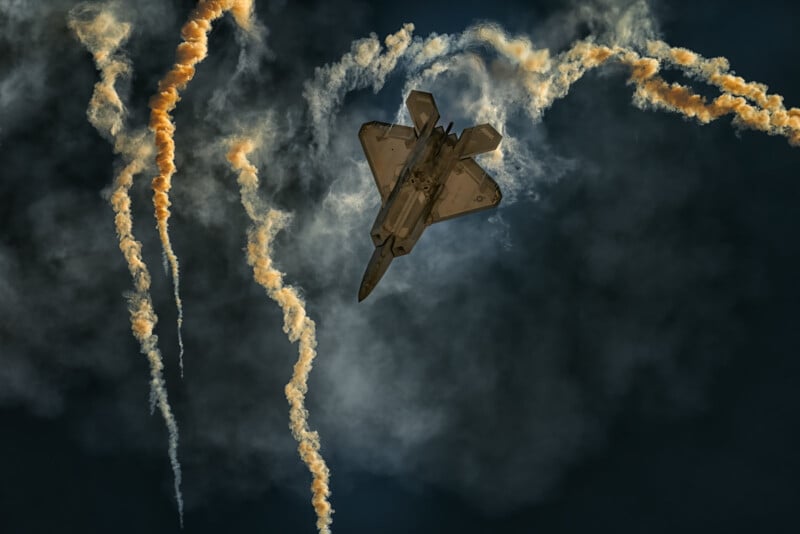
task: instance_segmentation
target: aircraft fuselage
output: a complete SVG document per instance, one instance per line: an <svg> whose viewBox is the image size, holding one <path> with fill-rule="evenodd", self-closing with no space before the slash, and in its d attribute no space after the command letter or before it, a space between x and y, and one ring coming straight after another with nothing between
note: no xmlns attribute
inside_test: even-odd
<svg viewBox="0 0 800 534"><path fill-rule="evenodd" d="M433 128L425 137L424 132L416 142L408 161L400 173L397 182L388 199L382 206L376 218L371 231L371 236L375 246L383 245L389 237L393 235L392 256L401 256L409 253L428 224L427 219L445 178L455 161L453 149L456 139L455 134L448 140L443 127Z"/></svg>
<svg viewBox="0 0 800 534"><path fill-rule="evenodd" d="M365 123L360 129L359 136L382 199L381 208L371 229L371 236L375 249L366 270L358 295L360 302L370 293L386 271L393 258L410 253L426 227L433 223L496 206L500 202L501 194L495 181L472 159L474 155L494 150L502 137L491 125L485 124L465 129L460 137L450 133L451 123L446 130L437 125L439 114L431 94L412 90L406 102L415 127L377 122Z"/></svg>

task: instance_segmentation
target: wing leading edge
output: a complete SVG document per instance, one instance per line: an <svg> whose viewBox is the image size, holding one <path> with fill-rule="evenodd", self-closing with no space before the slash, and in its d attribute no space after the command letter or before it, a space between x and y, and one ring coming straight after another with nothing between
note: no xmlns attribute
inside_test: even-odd
<svg viewBox="0 0 800 534"><path fill-rule="evenodd" d="M413 127L379 122L371 122L363 125L359 132L359 137L382 200L383 204L393 189L417 138Z"/></svg>

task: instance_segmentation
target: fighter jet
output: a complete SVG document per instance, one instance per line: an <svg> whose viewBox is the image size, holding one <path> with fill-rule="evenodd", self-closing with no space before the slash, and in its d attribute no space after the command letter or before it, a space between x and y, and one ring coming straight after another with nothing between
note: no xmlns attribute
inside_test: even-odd
<svg viewBox="0 0 800 534"><path fill-rule="evenodd" d="M375 249L366 269L358 294L359 303L369 295L386 271L394 258L410 253L425 228L431 224L497 206L502 196L497 183L474 161L473 156L496 149L502 137L489 123L465 129L460 137L450 132L452 121L446 129L437 125L440 115L431 93L412 90L406 101L414 127L380 122L370 122L363 124L359 132L359 137L381 197L381 208L372 227L371 236Z"/></svg>

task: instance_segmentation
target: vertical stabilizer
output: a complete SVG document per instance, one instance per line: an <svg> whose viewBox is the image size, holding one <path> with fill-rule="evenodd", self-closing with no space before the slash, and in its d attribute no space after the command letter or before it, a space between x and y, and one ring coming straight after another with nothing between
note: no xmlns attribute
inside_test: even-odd
<svg viewBox="0 0 800 534"><path fill-rule="evenodd" d="M439 121L440 115L435 103L434 99L431 93L416 91L411 91L406 101L406 104L412 119L417 135L420 135L426 125L431 121L435 124Z"/></svg>

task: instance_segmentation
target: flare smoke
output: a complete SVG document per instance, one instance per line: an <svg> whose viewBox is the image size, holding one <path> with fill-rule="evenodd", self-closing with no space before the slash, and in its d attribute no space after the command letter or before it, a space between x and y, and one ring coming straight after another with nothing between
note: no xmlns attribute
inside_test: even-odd
<svg viewBox="0 0 800 534"><path fill-rule="evenodd" d="M230 11L238 25L247 32L252 26L253 0L201 0L181 30L183 42L178 45L176 53L176 62L172 68L159 83L158 92L150 99L150 129L154 132L157 151L156 160L159 174L152 181L154 207L159 235L167 262L172 276L175 302L178 312L178 337L180 348L180 366L183 373L183 346L181 334L183 311L179 291L179 263L172 246L168 231L171 179L176 170L174 162L175 148L174 137L175 125L170 114L175 108L179 99L179 91L185 88L194 76L195 66L208 55L208 35L213 21L221 17L226 11Z"/></svg>
<svg viewBox="0 0 800 534"><path fill-rule="evenodd" d="M304 405L308 378L316 352L315 322L307 316L304 303L293 287L284 285L282 273L274 267L271 255L272 242L276 234L286 223L288 218L285 213L271 209L262 213L258 211L258 183L257 168L246 158L255 146L254 141L247 138L239 138L232 141L227 158L234 170L238 172L238 181L241 192L241 202L254 225L248 232L247 261L252 266L255 279L281 308L284 314L284 331L292 342L298 341L299 356L291 380L286 386L285 393L290 406L290 426L293 436L298 443L299 454L312 474L312 503L317 515L317 527L321 534L329 534L333 511L329 502L329 471L319 451L320 441L318 433L310 429L308 422L308 412Z"/></svg>
<svg viewBox="0 0 800 534"><path fill-rule="evenodd" d="M705 59L693 52L682 48L671 48L666 43L655 41L648 42L647 51L656 57L641 56L632 49L620 46L608 47L581 40L569 50L550 61L548 50L534 50L526 39L509 40L497 26L480 26L475 32L479 38L519 65L532 109L539 112L548 107L557 98L565 96L572 84L588 70L602 65L614 58L631 69L630 83L637 85L633 101L640 106L648 104L658 108L676 112L705 124L726 115L734 115L734 124L776 135L784 135L793 146L800 146L800 108L784 109L782 96L768 94L766 85L747 81L728 72L729 64L725 58ZM695 78L719 88L723 93L710 103L686 86L676 83L669 84L658 75L660 68L660 60L667 62ZM745 97L753 101L755 105L748 104Z"/></svg>
<svg viewBox="0 0 800 534"><path fill-rule="evenodd" d="M131 135L124 130L125 108L115 88L117 77L128 73L129 64L117 51L130 34L130 25L117 20L110 8L82 5L70 11L69 25L83 44L93 55L97 67L101 74L101 80L96 84L87 112L89 120L94 127L113 141L115 152L122 155L127 163L115 178L110 200L115 216L115 227L120 247L134 283L134 290L128 297L132 332L149 362L151 375L151 402L157 404L168 431L168 451L174 479L174 488L181 526L183 525L183 500L181 490L181 468L177 454L179 436L177 424L169 404L163 374L163 362L158 345L158 338L153 332L158 319L152 305L150 294L150 275L142 257L141 243L133 236L130 191L134 177L145 169L153 151L152 140L142 132Z"/></svg>
<svg viewBox="0 0 800 534"><path fill-rule="evenodd" d="M547 48L537 49L528 38L510 36L496 24L487 23L474 26L457 35L433 35L426 39L412 38L413 24L405 24L401 30L386 37L384 53L375 35L356 41L339 62L317 69L314 80L307 83L304 94L309 104L319 143L324 145L329 137L324 117L334 112L347 92L372 85L375 92L381 88L389 72L399 65L405 65L408 77L404 93L424 82L430 83L457 65L462 67L473 64L471 71L479 76L482 62L471 50L485 45L518 67L516 81L523 90L513 97L482 95L482 104L472 112L480 120L493 120L500 125L499 131L505 135L503 124L508 106L522 105L532 119L538 120L554 101L567 95L572 85L588 71L615 60L632 70L630 82L637 86L633 101L641 107L646 105L680 113L704 124L726 115L733 115L735 125L786 137L793 146L800 146L800 108L784 109L782 96L768 93L765 84L750 82L731 74L726 58L705 59L693 52L682 48L673 48L660 41L649 41L646 48L651 57L641 55L631 48L617 44L609 46L595 44L591 39L576 42L570 49L555 55ZM685 74L721 89L722 94L709 104L685 85L666 83L658 74L662 61L682 70ZM502 159L503 145L514 144L507 135L494 159Z"/></svg>

